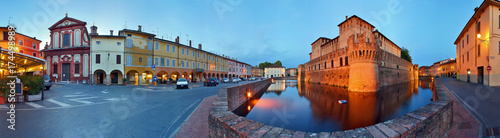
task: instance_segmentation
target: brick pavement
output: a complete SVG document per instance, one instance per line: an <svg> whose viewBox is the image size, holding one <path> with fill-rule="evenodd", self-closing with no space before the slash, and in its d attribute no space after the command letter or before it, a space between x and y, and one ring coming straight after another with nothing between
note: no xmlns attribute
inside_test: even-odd
<svg viewBox="0 0 500 138"><path fill-rule="evenodd" d="M445 90L452 98L454 103L453 110L453 124L452 128L448 131L446 137L452 138L467 137L478 137L479 129L479 121L475 120L471 113L450 93L449 89L438 80L436 78L437 82L436 85L442 85L445 89Z"/></svg>
<svg viewBox="0 0 500 138"><path fill-rule="evenodd" d="M176 138L184 138L188 137L193 138L207 138L208 136L208 118L209 110L216 98L216 96L213 96L205 98L198 107L189 118L182 126L174 136Z"/></svg>

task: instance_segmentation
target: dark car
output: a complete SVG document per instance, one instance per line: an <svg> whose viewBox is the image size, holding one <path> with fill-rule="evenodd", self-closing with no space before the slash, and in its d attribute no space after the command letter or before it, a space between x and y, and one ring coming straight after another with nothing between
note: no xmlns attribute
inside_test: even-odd
<svg viewBox="0 0 500 138"><path fill-rule="evenodd" d="M218 85L220 81L216 78L212 78L216 81L217 85Z"/></svg>
<svg viewBox="0 0 500 138"><path fill-rule="evenodd" d="M50 88L52 85L51 80L49 75L44 75L43 77L44 83L44 87L47 89L45 90L50 90Z"/></svg>
<svg viewBox="0 0 500 138"><path fill-rule="evenodd" d="M247 81L247 79L246 79L242 77L243 78L239 78L243 81Z"/></svg>
<svg viewBox="0 0 500 138"><path fill-rule="evenodd" d="M215 78L211 78L206 80L205 79L204 86L217 86L217 82Z"/></svg>

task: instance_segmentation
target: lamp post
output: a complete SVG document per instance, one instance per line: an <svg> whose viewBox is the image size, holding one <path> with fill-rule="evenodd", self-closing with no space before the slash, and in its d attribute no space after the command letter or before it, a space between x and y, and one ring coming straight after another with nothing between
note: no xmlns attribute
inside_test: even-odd
<svg viewBox="0 0 500 138"><path fill-rule="evenodd" d="M478 40L480 40L480 42L486 43L484 44L488 46L489 44L489 38L481 39L481 35L479 32L477 35ZM490 67L489 58L489 52L486 57L486 59L488 63L488 67ZM490 76L490 71L488 69L488 85L490 81L490 77L489 74ZM479 50L478 52L480 52Z"/></svg>

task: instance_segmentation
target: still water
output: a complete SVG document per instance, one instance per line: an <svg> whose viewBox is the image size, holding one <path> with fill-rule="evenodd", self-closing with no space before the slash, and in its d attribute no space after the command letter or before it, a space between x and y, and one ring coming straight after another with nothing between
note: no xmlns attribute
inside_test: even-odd
<svg viewBox="0 0 500 138"><path fill-rule="evenodd" d="M424 106L437 99L437 94L431 90L433 84L432 80L423 80L407 82L382 88L380 91L368 93L356 92L349 92L346 88L342 88L325 85L315 84L293 80L274 80L265 93L258 95L234 112L239 115L272 126L295 130L310 132L326 132L352 129L371 125L399 117L405 114ZM346 100L347 104L339 104L339 100Z"/></svg>

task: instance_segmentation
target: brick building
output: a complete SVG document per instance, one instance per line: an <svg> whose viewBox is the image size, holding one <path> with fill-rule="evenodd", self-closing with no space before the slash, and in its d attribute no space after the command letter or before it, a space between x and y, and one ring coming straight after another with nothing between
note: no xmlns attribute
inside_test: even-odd
<svg viewBox="0 0 500 138"><path fill-rule="evenodd" d="M51 76L51 79L56 81L77 82L89 82L90 62L90 49L89 42L90 42L85 22L68 17L67 13L65 17L54 24L49 28L50 32L50 36L51 40L49 45L46 45L45 49L42 50L46 64L45 63L46 74Z"/></svg>

